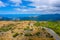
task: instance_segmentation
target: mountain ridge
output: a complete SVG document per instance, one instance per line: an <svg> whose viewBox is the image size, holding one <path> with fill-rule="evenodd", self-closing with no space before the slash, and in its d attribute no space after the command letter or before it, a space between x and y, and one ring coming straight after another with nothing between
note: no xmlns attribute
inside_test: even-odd
<svg viewBox="0 0 60 40"><path fill-rule="evenodd" d="M12 14L9 16L8 14L7 16L3 16L2 15L0 16L0 20L37 20L37 21L49 21L50 19L51 21L57 21L57 20L60 20L60 14L45 14L45 15L39 15L39 14L36 15L36 14L34 15L31 14L29 15L29 14L25 14L25 15L22 14L22 15L18 15L17 16L15 15L13 16ZM23 16L22 16L23 15ZM26 15L27 15L27 16Z"/></svg>

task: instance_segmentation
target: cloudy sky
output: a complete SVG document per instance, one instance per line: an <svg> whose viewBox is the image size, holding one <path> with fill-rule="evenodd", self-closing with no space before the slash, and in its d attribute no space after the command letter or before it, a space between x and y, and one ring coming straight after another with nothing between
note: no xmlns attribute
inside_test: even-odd
<svg viewBox="0 0 60 40"><path fill-rule="evenodd" d="M0 14L51 14L60 13L60 0L0 0Z"/></svg>

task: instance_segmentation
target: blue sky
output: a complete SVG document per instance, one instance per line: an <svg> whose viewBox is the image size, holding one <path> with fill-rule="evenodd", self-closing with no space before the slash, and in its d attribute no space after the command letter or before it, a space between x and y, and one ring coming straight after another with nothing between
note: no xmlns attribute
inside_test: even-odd
<svg viewBox="0 0 60 40"><path fill-rule="evenodd" d="M54 14L58 13L59 15L60 11L60 0L0 0L0 14Z"/></svg>

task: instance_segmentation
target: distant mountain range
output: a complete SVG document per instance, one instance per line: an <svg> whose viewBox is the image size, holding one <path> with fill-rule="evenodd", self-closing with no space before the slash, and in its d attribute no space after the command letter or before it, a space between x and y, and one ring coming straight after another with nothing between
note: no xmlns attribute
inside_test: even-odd
<svg viewBox="0 0 60 40"><path fill-rule="evenodd" d="M34 15L34 14L31 14L29 15L29 14L26 14L24 15L23 13L22 15L12 15L11 13L10 15L0 15L0 20L37 20L37 21L57 21L60 20L60 14L44 14L44 15L37 14L37 15L36 14ZM28 15L27 17L26 15ZM22 16L23 15L23 16Z"/></svg>

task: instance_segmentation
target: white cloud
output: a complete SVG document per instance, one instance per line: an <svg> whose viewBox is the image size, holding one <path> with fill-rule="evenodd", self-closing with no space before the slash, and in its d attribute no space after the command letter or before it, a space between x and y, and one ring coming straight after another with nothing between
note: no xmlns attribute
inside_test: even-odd
<svg viewBox="0 0 60 40"><path fill-rule="evenodd" d="M9 1L16 4L13 6L20 6L20 2L21 3L23 2L20 0L11 0Z"/></svg>
<svg viewBox="0 0 60 40"><path fill-rule="evenodd" d="M60 4L60 0L25 0L28 1L34 2L28 6L35 6L37 8L33 9L33 11L37 11L37 12L39 11L42 12L40 11L45 12L53 12L51 13L55 12L59 12L60 10L60 6L59 8L55 6Z"/></svg>
<svg viewBox="0 0 60 40"><path fill-rule="evenodd" d="M21 0L10 0L11 2L16 3L21 3Z"/></svg>
<svg viewBox="0 0 60 40"><path fill-rule="evenodd" d="M60 1L59 0L25 0L25 1L31 1L31 2L34 2L30 4L28 6L34 6L35 8L28 8L28 9L25 9L26 6L25 7L22 7L22 9L21 8L15 8L16 11L23 12L23 13L27 12L27 13L40 13L40 12L43 12L42 14L45 13L45 14L47 13L48 14L48 13L50 14L50 13L53 13L54 14L54 13L60 13L60 7L56 7L56 5L59 5L60 4ZM19 5L21 3L22 3L21 0L19 0L17 1L17 0L16 0L16 2L13 0L12 2L17 4L16 5ZM18 1L19 1L19 2Z"/></svg>
<svg viewBox="0 0 60 40"><path fill-rule="evenodd" d="M16 11L23 12L27 12L29 10L25 9L15 8Z"/></svg>
<svg viewBox="0 0 60 40"><path fill-rule="evenodd" d="M0 7L6 7L5 2L4 4L1 0L0 2Z"/></svg>

